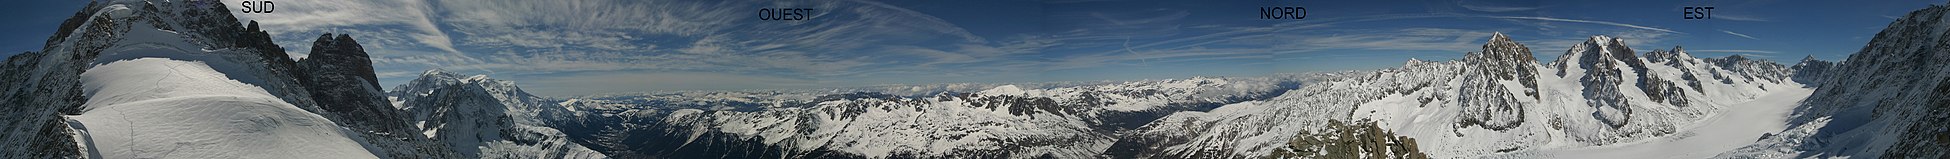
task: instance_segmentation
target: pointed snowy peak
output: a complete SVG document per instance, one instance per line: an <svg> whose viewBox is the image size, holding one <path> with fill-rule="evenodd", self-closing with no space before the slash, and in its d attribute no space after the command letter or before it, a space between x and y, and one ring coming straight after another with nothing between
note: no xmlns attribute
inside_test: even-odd
<svg viewBox="0 0 1950 159"><path fill-rule="evenodd" d="M1499 32L1494 32L1489 40L1491 44L1503 42L1509 42L1513 41L1504 34L1503 34Z"/></svg>
<svg viewBox="0 0 1950 159"><path fill-rule="evenodd" d="M1485 77L1496 80L1512 80L1521 82L1528 89L1536 88L1535 75L1537 71L1534 66L1536 62L1535 58L1527 47L1515 42L1499 32L1493 34L1490 40L1482 46L1482 51L1466 54L1464 61L1474 69L1478 69Z"/></svg>
<svg viewBox="0 0 1950 159"><path fill-rule="evenodd" d="M1669 51L1678 57L1678 58L1685 59L1696 59L1695 57L1684 51L1683 47L1679 46L1674 46L1674 48Z"/></svg>
<svg viewBox="0 0 1950 159"><path fill-rule="evenodd" d="M1803 67L1819 67L1826 68L1832 66L1837 65L1835 62L1817 59L1811 55L1808 55L1792 66L1791 70L1792 69L1799 71Z"/></svg>
<svg viewBox="0 0 1950 159"><path fill-rule="evenodd" d="M453 78L457 78L461 75L442 69L430 69L423 72L420 78L439 77Z"/></svg>
<svg viewBox="0 0 1950 159"><path fill-rule="evenodd" d="M1657 50L1646 52L1643 56L1647 63L1660 63L1676 67L1681 67L1685 65L1689 65L1691 61L1695 59L1693 56L1683 51L1683 47L1676 46L1670 50Z"/></svg>
<svg viewBox="0 0 1950 159"><path fill-rule="evenodd" d="M403 110L407 113L412 123L418 123L425 131L421 132L459 152L460 158L487 158L509 156L513 158L571 158L576 156L602 158L601 154L575 143L560 139L566 138L566 134L553 128L548 122L564 120L573 113L554 102L547 102L542 98L526 93L509 81L496 80L483 75L466 76L439 70L425 71L421 78L399 87L394 94L400 95Z"/></svg>
<svg viewBox="0 0 1950 159"><path fill-rule="evenodd" d="M445 108L428 108L429 104L415 104L415 102L426 100L444 100L426 98L451 98L456 95L466 98L479 98L493 101L504 107L510 116L520 117L513 120L522 123L540 124L544 120L548 120L567 115L567 110L554 103L546 102L544 98L525 92L515 82L490 78L485 75L464 75L438 70L429 70L424 73L422 77L396 87L390 94L406 104L401 106L415 120L431 120L424 118ZM446 92L449 97L439 97L440 91L465 91L463 92Z"/></svg>
<svg viewBox="0 0 1950 159"><path fill-rule="evenodd" d="M1510 39L1506 35L1499 33L1493 33L1491 38L1483 45L1479 55L1483 56L1484 60L1490 60L1504 62L1529 63L1534 63L1535 59L1528 48Z"/></svg>
<svg viewBox="0 0 1950 159"><path fill-rule="evenodd" d="M415 96L424 95L432 91L446 87L471 86L475 86L480 87L489 93L494 95L493 98L511 102L531 102L527 100L538 100L541 98L527 93L516 86L515 82L490 78L486 75L464 75L443 70L435 69L423 72L422 76L405 84L395 87L393 95L403 98L412 98Z"/></svg>
<svg viewBox="0 0 1950 159"><path fill-rule="evenodd" d="M1616 128L1630 124L1634 109L1632 101L1635 98L1627 98L1630 93L1642 93L1653 102L1666 103L1678 106L1683 106L1690 102L1685 99L1686 93L1674 83L1665 80L1654 73L1645 73L1650 70L1642 59L1620 39L1600 35L1592 37L1583 43L1572 46L1567 52L1552 64L1558 69L1557 76L1578 79L1579 83L1584 89L1583 97L1590 101L1585 104L1599 110L1592 115L1605 125ZM1633 87L1637 87L1638 91L1629 91Z"/></svg>
<svg viewBox="0 0 1950 159"><path fill-rule="evenodd" d="M1599 69L1611 69L1620 68L1615 64L1623 64L1627 67L1636 68L1643 68L1644 62L1639 59L1634 51L1624 44L1624 40L1602 35L1594 35L1584 42L1573 46L1563 55L1556 60L1551 64L1559 70L1558 75L1563 77L1567 71Z"/></svg>
<svg viewBox="0 0 1950 159"><path fill-rule="evenodd" d="M1514 42L1500 33L1495 33L1480 52L1467 53L1464 61L1466 69L1462 75L1464 89L1459 93L1460 103L1465 110L1461 113L1465 116L1457 122L1464 126L1477 126L1494 130L1504 130L1521 125L1524 116L1521 112L1532 105L1522 101L1539 100L1536 78L1537 70L1534 57L1527 47ZM1521 83L1520 89L1507 85L1501 84L1507 81Z"/></svg>
<svg viewBox="0 0 1950 159"><path fill-rule="evenodd" d="M1838 68L1836 63L1817 59L1810 55L1805 57L1798 63L1787 68L1792 71L1790 76L1792 81L1804 84L1810 86L1819 86L1834 74L1833 71Z"/></svg>
<svg viewBox="0 0 1950 159"><path fill-rule="evenodd" d="M388 95L400 98L406 100L423 96L440 87L461 84L463 77L458 74L439 69L432 69L423 72L420 76L406 83L394 87L387 92Z"/></svg>
<svg viewBox="0 0 1950 159"><path fill-rule="evenodd" d="M514 86L514 82L490 78L486 75L465 75L438 69L424 71L422 76L410 82L397 87L395 91L430 90L439 87L445 87L459 85L479 85L498 92L520 92L520 90Z"/></svg>

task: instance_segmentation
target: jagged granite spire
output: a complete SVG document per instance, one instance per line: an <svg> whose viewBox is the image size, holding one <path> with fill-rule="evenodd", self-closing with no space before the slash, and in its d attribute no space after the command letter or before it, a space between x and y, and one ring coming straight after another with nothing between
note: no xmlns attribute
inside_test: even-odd
<svg viewBox="0 0 1950 159"><path fill-rule="evenodd" d="M1463 61L1467 70L1463 74L1463 88L1459 94L1460 101L1464 109L1461 121L1458 121L1461 126L1481 126L1488 129L1499 130L1515 127L1522 123L1525 110L1539 99L1536 80L1537 68L1536 60L1527 47L1515 42L1499 32L1494 34L1482 47L1481 52L1467 53ZM1521 83L1521 88L1505 88L1501 81L1513 81ZM1508 90L1519 90L1523 92L1512 92Z"/></svg>
<svg viewBox="0 0 1950 159"><path fill-rule="evenodd" d="M1534 56L1528 48L1510 39L1502 33L1498 32L1493 34L1490 40L1483 45L1479 56L1471 57L1466 57L1465 61L1476 65L1476 68L1485 69L1486 73L1490 73L1496 80L1515 80L1519 81L1528 89L1534 90L1536 87L1535 75L1537 71L1535 66L1537 62ZM1525 92L1530 96L1535 96L1535 92Z"/></svg>
<svg viewBox="0 0 1950 159"><path fill-rule="evenodd" d="M376 89L383 88L378 84L376 76L368 54L359 43L348 35L341 34L334 38L332 34L326 33L315 40L307 58L297 62L314 75L343 75L354 80L360 80L364 81L365 86Z"/></svg>
<svg viewBox="0 0 1950 159"><path fill-rule="evenodd" d="M1634 55L1637 54L1620 39L1596 34L1581 44L1575 45L1551 64L1558 69L1557 75L1566 78L1577 78L1584 87L1583 95L1587 100L1586 104L1599 110L1594 116L1606 124L1616 128L1629 124L1634 108L1622 87L1636 87L1654 102L1666 103L1678 106L1685 106L1689 103L1684 99L1686 92L1671 82L1659 78L1657 74L1650 73L1645 61ZM1627 78L1636 78L1636 85L1626 85ZM1637 77L1626 77L1627 71Z"/></svg>
<svg viewBox="0 0 1950 159"><path fill-rule="evenodd" d="M1648 52L1643 55L1646 63L1657 63L1675 67L1685 67L1693 62L1688 60L1695 59L1691 54L1687 54L1681 46L1675 46L1670 50L1656 50Z"/></svg>
<svg viewBox="0 0 1950 159"><path fill-rule="evenodd" d="M453 158L458 156L454 151L421 133L417 127L409 125L402 110L396 109L386 97L378 83L368 55L359 43L348 35L341 34L335 37L328 33L320 36L312 45L308 58L299 60L297 65L306 73L300 80L309 88L312 97L323 111L318 114L331 118L359 135L378 149L371 149L376 155L397 158Z"/></svg>
<svg viewBox="0 0 1950 159"><path fill-rule="evenodd" d="M1587 101L1587 105L1599 109L1593 116L1612 127L1620 127L1629 123L1632 111L1629 100L1618 87L1624 83L1623 71L1635 70L1633 66L1643 66L1642 62L1633 56L1632 50L1623 45L1621 40L1601 35L1591 37L1585 42L1575 45L1557 60L1553 62L1559 71L1556 75L1568 78L1573 78L1570 73L1574 71L1582 72L1582 76L1576 76L1584 87L1583 94Z"/></svg>

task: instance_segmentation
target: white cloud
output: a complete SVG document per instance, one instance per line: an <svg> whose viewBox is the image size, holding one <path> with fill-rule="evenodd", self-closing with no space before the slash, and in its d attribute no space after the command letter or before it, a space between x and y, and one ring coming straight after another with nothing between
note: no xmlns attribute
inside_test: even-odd
<svg viewBox="0 0 1950 159"><path fill-rule="evenodd" d="M1489 31L1437 28L1407 28L1403 29L1381 30L1360 30L1354 33L1326 35L1290 36L1293 44L1286 52L1304 52L1318 50L1343 49L1392 50L1427 50L1464 52L1474 50L1483 44L1477 41L1487 40L1493 33Z"/></svg>
<svg viewBox="0 0 1950 159"><path fill-rule="evenodd" d="M1532 20L1563 22L1583 23L1605 25L1625 27L1640 29L1657 31L1671 33L1682 33L1667 29L1653 27L1616 22L1591 20L1569 19L1546 17L1531 17L1509 16L1487 16L1490 18L1509 19Z"/></svg>
<svg viewBox="0 0 1950 159"><path fill-rule="evenodd" d="M1759 17L1743 15L1739 14L1714 14L1711 18L1717 19L1721 19L1737 21L1742 21L1763 22L1771 21L1771 20Z"/></svg>
<svg viewBox="0 0 1950 159"><path fill-rule="evenodd" d="M1471 1L1465 0L1463 1L1458 1L1456 5L1466 9L1485 12L1504 12L1527 11L1532 11L1542 7L1535 4L1529 4L1526 6L1520 6L1516 4L1495 4L1503 1Z"/></svg>
<svg viewBox="0 0 1950 159"><path fill-rule="evenodd" d="M450 37L438 27L436 19L431 17L431 8L426 1L416 0L336 0L332 1L278 1L276 12L261 14L234 14L242 21L257 21L262 29L274 36L274 42L296 52L308 52L312 42L322 33L350 34L360 41L375 58L375 64L411 64L416 69L457 64L478 63L479 61L455 49ZM243 0L223 0L226 5L240 4Z"/></svg>
<svg viewBox="0 0 1950 159"><path fill-rule="evenodd" d="M1758 40L1757 38L1744 34L1739 33L1728 30L1719 30L1722 31L1724 33L1732 35L1749 39Z"/></svg>

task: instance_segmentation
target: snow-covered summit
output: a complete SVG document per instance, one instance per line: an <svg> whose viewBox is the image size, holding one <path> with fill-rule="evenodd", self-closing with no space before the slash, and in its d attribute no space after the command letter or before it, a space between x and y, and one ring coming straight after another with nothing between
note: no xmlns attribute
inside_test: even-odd
<svg viewBox="0 0 1950 159"><path fill-rule="evenodd" d="M322 116L305 83L298 79L306 74L253 23L241 25L222 4L207 7L167 1L122 0L91 2L63 23L41 51L13 56L0 70L7 78L0 99L7 106L0 116L18 121L0 124L6 131L0 138L0 158L138 158L167 156L197 158L261 158L277 156L307 156L333 158L366 158L377 157L358 132L346 131L330 116Z"/></svg>
<svg viewBox="0 0 1950 159"><path fill-rule="evenodd" d="M500 157L525 158L605 158L605 155L568 140L564 132L553 127L549 121L567 117L571 112L554 102L550 102L521 90L514 82L494 79L481 75L466 76L440 70L428 70L420 78L397 87L389 94L396 95L402 109L409 115L408 120L422 130L422 134L442 143L456 151L465 158Z"/></svg>
<svg viewBox="0 0 1950 159"><path fill-rule="evenodd" d="M1525 117L1522 112L1535 105L1539 99L1537 76L1539 67L1529 48L1517 43L1500 33L1495 33L1479 52L1468 53L1462 61L1466 68L1462 75L1464 88L1460 89L1460 102L1464 109L1460 126L1479 126L1491 129L1506 129L1520 125Z"/></svg>

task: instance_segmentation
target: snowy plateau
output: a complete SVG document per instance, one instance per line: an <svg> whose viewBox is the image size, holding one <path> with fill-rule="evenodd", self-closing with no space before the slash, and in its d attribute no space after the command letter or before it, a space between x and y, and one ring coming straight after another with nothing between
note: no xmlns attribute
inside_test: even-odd
<svg viewBox="0 0 1950 159"><path fill-rule="evenodd" d="M1444 61L1408 60L1401 66L1389 69L1239 77L1197 77L1163 80L902 85L820 89L643 92L567 97L541 97L524 92L515 82L434 69L389 90L377 83L368 53L349 35L321 34L305 59L292 59L252 22L240 23L222 3L207 7L171 1L118 0L92 2L64 21L42 50L8 57L0 67L0 158L1950 158L1950 63L1950 7L1931 6L1895 20L1857 53L1840 63L1806 58L1793 66L1736 56L1705 58L1692 56L1681 47L1643 51L1626 46L1627 39L1598 35L1562 51L1558 59L1539 60L1528 47L1499 32L1460 59Z"/></svg>

